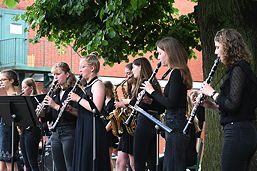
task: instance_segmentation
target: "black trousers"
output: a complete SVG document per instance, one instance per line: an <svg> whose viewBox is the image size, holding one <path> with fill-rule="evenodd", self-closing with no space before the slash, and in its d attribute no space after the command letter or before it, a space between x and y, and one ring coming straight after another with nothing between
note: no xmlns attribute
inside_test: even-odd
<svg viewBox="0 0 257 171"><path fill-rule="evenodd" d="M249 166L250 161L256 151L257 147L257 133L254 124L249 121L245 121L243 122L233 122L225 125L224 128L224 143L222 157L222 171L247 171Z"/></svg>
<svg viewBox="0 0 257 171"><path fill-rule="evenodd" d="M155 124L153 123L144 116L140 114L139 113L137 120L137 125L134 137L134 158L135 170L138 171L143 171L148 169L151 171L155 171L156 165L156 135Z"/></svg>
<svg viewBox="0 0 257 171"><path fill-rule="evenodd" d="M165 132L165 141L166 139L163 167L163 171L185 171L186 169L186 154L189 143L189 137L185 136L183 133L184 126L186 125L185 113L182 109L182 111L178 111L170 113L166 113L165 118L165 124L174 130L171 133Z"/></svg>
<svg viewBox="0 0 257 171"><path fill-rule="evenodd" d="M41 138L41 133L40 128L36 127L32 127L28 130L27 131L24 127L23 129L22 132L20 139L21 152L22 152L24 163L26 167L26 171L39 171L38 158L38 148L39 142Z"/></svg>
<svg viewBox="0 0 257 171"><path fill-rule="evenodd" d="M54 132L53 133L51 137L51 142L52 154L56 170L59 171L70 171L72 170L73 152L74 147L75 131L75 126L73 125L69 126L65 126L57 127L56 131Z"/></svg>

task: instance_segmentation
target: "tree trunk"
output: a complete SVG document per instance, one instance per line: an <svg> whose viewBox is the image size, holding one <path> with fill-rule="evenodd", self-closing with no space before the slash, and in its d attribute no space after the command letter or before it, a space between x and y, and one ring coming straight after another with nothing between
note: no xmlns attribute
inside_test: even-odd
<svg viewBox="0 0 257 171"><path fill-rule="evenodd" d="M202 45L203 67L203 72L206 79L215 58L214 52L215 48L213 39L217 31L223 28L234 28L242 34L252 53L252 67L257 74L257 29L257 1L251 0L198 0L198 4L195 8L195 16L197 24L200 30L200 36ZM215 112L206 110L206 125L205 140L204 155L202 165L202 170L221 170L221 154L223 143L223 132L222 128L219 124L219 115ZM223 79L225 68L223 64L219 64L218 68L213 78L212 84L218 91ZM252 171L257 169L257 152L253 159L250 167Z"/></svg>

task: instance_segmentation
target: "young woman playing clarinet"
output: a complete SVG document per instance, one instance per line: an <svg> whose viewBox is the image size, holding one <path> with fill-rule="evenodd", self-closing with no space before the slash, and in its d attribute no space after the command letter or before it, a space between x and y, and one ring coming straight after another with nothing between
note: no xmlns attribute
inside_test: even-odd
<svg viewBox="0 0 257 171"><path fill-rule="evenodd" d="M39 171L38 158L39 144L41 137L41 131L39 127L35 126L31 126L27 128L22 128L22 131L20 139L20 146L23 158L24 163L26 167L26 171ZM35 81L31 78L27 78L22 81L22 92L24 96L38 95L37 94L37 90Z"/></svg>
<svg viewBox="0 0 257 171"><path fill-rule="evenodd" d="M174 130L170 133L165 132L165 140L166 140L163 171L182 171L186 170L186 149L188 145L188 138L183 135L183 129L186 124L187 93L187 90L192 88L192 79L191 74L187 65L188 55L185 50L182 46L177 40L172 37L167 37L160 40L156 43L157 46L158 58L161 62L162 66L167 66L171 71L170 76L168 82L165 87L163 95L152 88L152 84L146 81L144 88L152 97L166 108L165 121L166 125Z"/></svg>
<svg viewBox="0 0 257 171"><path fill-rule="evenodd" d="M10 171L12 170L11 163L11 157L12 152L11 148L12 140L12 131L11 126L6 126L3 122L1 117L0 128L0 170L3 171ZM19 85L18 81L18 77L17 73L13 70L6 69L8 70L2 70L0 73L0 86L4 88L5 91L7 96L15 96L21 94L20 90L17 86ZM18 159L18 149L19 135L16 127L15 126L14 133L14 162L15 160L14 169L15 171L17 170L17 166L16 162Z"/></svg>
<svg viewBox="0 0 257 171"><path fill-rule="evenodd" d="M68 110L68 108L64 111L62 116L56 127L52 130L51 143L51 147L54 164L57 171L71 171L72 167L74 142L76 121L77 117L76 116L76 103L71 103ZM57 118L61 108L64 104L68 97L69 92L71 91L75 84L76 80L75 75L72 73L68 64L63 62L60 62L53 65L51 71L54 76L54 82L56 81L58 82L53 91L49 96L46 96L43 102L47 107L45 111L44 110L46 120L55 122Z"/></svg>
<svg viewBox="0 0 257 171"><path fill-rule="evenodd" d="M103 83L98 79L97 75L100 69L100 64L97 53L93 53L81 58L79 70L83 77L87 82L81 94L74 93L70 93L69 99L78 103L79 107L78 116L75 134L75 145L73 163L73 171L110 171L110 161L107 140L107 133L103 122L98 113L95 117L95 129L93 126L93 114L92 108L96 109L95 111L101 112L104 105L105 93L105 87ZM95 139L93 139L93 135L95 135ZM94 154L95 156L94 161L93 158ZM96 151L93 151L94 147Z"/></svg>
<svg viewBox="0 0 257 171"><path fill-rule="evenodd" d="M250 163L250 161L257 149L257 134L255 125L256 117L254 109L257 106L256 101L257 96L252 95L257 92L256 85L257 83L256 76L252 71L249 64L250 62L250 52L240 33L233 29L222 29L216 33L214 40L215 46L215 53L224 65L228 67L227 73L227 77L220 88L220 93L216 92L209 84L204 83L200 92L207 96L209 96L215 101L213 102L206 100L201 104L205 107L213 109L220 112L220 122L224 129L224 142L222 156L222 171L228 171L232 170L237 171L247 171ZM250 80L255 80L255 89L254 86L254 82Z"/></svg>

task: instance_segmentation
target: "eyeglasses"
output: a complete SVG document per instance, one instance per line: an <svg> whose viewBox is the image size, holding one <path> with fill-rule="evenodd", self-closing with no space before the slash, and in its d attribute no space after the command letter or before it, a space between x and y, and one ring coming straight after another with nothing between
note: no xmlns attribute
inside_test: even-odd
<svg viewBox="0 0 257 171"><path fill-rule="evenodd" d="M10 79L0 79L0 82L2 82Z"/></svg>

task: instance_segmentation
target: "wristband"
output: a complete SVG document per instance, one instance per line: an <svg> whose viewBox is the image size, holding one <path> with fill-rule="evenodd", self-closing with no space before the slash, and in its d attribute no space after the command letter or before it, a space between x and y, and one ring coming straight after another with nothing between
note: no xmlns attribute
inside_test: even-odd
<svg viewBox="0 0 257 171"><path fill-rule="evenodd" d="M82 99L82 98L81 96L77 102L79 104Z"/></svg>
<svg viewBox="0 0 257 171"><path fill-rule="evenodd" d="M213 99L214 96L217 92L214 90L210 97Z"/></svg>

